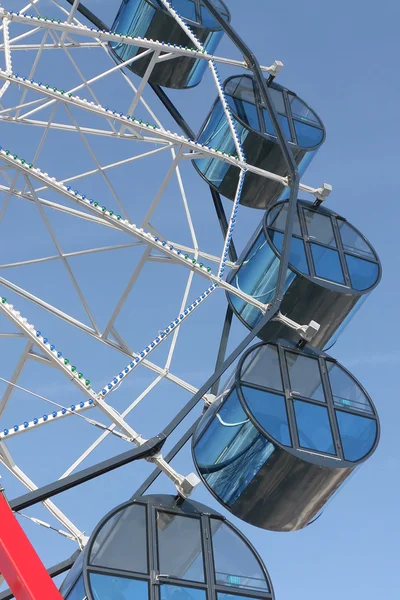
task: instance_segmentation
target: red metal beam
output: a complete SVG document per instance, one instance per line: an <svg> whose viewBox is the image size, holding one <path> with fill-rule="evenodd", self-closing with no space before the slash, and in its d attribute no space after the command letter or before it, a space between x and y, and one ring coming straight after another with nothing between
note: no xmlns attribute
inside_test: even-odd
<svg viewBox="0 0 400 600"><path fill-rule="evenodd" d="M16 600L62 600L62 597L18 522L0 488L0 571L14 595Z"/></svg>

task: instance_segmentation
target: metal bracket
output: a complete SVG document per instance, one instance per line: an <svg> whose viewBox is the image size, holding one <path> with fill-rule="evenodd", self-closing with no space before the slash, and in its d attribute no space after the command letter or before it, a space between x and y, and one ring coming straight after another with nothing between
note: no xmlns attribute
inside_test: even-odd
<svg viewBox="0 0 400 600"><path fill-rule="evenodd" d="M310 322L308 325L301 325L285 316L282 313L278 312L277 316L273 320L282 322L283 323L298 333L300 337L310 343L314 337L320 329L320 324L312 320Z"/></svg>

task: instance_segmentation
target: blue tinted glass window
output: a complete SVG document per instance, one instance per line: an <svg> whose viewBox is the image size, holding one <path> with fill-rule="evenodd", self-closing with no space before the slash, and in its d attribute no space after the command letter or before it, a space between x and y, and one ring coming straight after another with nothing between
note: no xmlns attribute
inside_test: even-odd
<svg viewBox="0 0 400 600"><path fill-rule="evenodd" d="M252 296L263 303L269 303L273 298L275 293L280 261L266 240L262 232L257 239L243 263L237 272L231 283L241 290ZM248 324L252 327L256 324L261 317L261 313L259 309L234 295L230 293L230 299L235 309ZM285 284L285 292L295 277L294 272L288 269Z"/></svg>
<svg viewBox="0 0 400 600"><path fill-rule="evenodd" d="M332 246L336 246L336 243L331 220L328 216L312 210L303 209L307 227L307 230L309 237L322 244Z"/></svg>
<svg viewBox="0 0 400 600"><path fill-rule="evenodd" d="M290 251L289 263L295 268L301 272L307 274L309 273L308 266L305 253L304 244L302 240L292 236ZM283 238L283 234L269 230L269 234L275 246L280 253L282 252Z"/></svg>
<svg viewBox="0 0 400 600"><path fill-rule="evenodd" d="M209 117L202 132L198 139L200 143L216 148L228 154L236 155L236 150L234 141L224 112L221 103L218 102ZM211 158L196 159L194 162L202 174L217 187L220 186L229 168L229 164L220 160ZM243 125L236 121L236 128L242 143L249 132ZM228 102L231 103L232 99L227 95Z"/></svg>
<svg viewBox="0 0 400 600"><path fill-rule="evenodd" d="M304 355L291 352L285 352L289 373L290 384L292 393L296 393L302 396L320 401L325 402L325 395L323 389L318 362L317 360Z"/></svg>
<svg viewBox="0 0 400 600"><path fill-rule="evenodd" d="M136 600L148 600L149 595L148 590L148 583L144 581L94 573L90 573L90 582L95 600L132 600L133 597Z"/></svg>
<svg viewBox="0 0 400 600"><path fill-rule="evenodd" d="M375 441L377 430L376 420L342 411L336 410L336 413L342 444L345 459L352 462L360 459L366 455L371 449Z"/></svg>
<svg viewBox="0 0 400 600"><path fill-rule="evenodd" d="M286 203L275 208L269 213L268 220L268 224L273 227L284 231L286 224L287 215L288 209L288 204ZM293 234L295 235L302 236L301 231L298 213L296 209L293 227Z"/></svg>
<svg viewBox="0 0 400 600"><path fill-rule="evenodd" d="M346 254L345 255L350 277L352 287L357 290L364 290L369 288L376 282L379 273L378 264L368 261Z"/></svg>
<svg viewBox="0 0 400 600"><path fill-rule="evenodd" d="M271 135L276 136L276 133L271 120L269 113L266 109L262 109L263 117L264 117L265 131Z"/></svg>
<svg viewBox="0 0 400 600"><path fill-rule="evenodd" d="M282 444L287 446L291 445L290 435L288 425L285 399L284 396L265 391L252 388L242 385L242 389L245 400L251 412L260 425L276 440Z"/></svg>
<svg viewBox="0 0 400 600"><path fill-rule="evenodd" d="M301 147L306 148L315 146L321 143L323 138L323 130L315 127L307 123L303 123L295 119L293 121L297 138L298 144Z"/></svg>
<svg viewBox="0 0 400 600"><path fill-rule="evenodd" d="M84 600L86 596L86 592L84 586L83 580L83 576L81 576L77 581L70 592L67 597L67 600Z"/></svg>
<svg viewBox="0 0 400 600"><path fill-rule="evenodd" d="M215 579L217 584L231 587L269 591L268 585L265 576L257 559L251 549L231 527L219 519L211 519L212 542L215 568Z"/></svg>
<svg viewBox="0 0 400 600"><path fill-rule="evenodd" d="M205 590L173 585L167 584L161 584L160 587L160 600L206 600L206 594Z"/></svg>
<svg viewBox="0 0 400 600"><path fill-rule="evenodd" d="M274 450L274 446L267 441L250 422L241 407L235 391L233 391L202 436L195 442L194 453L198 468L210 487L219 498L228 505L232 505L237 499L269 457Z"/></svg>
<svg viewBox="0 0 400 600"><path fill-rule="evenodd" d="M160 511L157 514L156 524L157 528L158 550L160 565L160 572L173 578L204 582L204 575L203 558L201 536L201 525L199 519L178 515L174 515Z"/></svg>
<svg viewBox="0 0 400 600"><path fill-rule="evenodd" d="M288 97L290 104L293 117L297 117L302 120L310 121L320 126L320 121L313 111L306 106L304 102L297 97L291 94L288 94Z"/></svg>
<svg viewBox="0 0 400 600"><path fill-rule="evenodd" d="M142 573L148 573L147 554L146 509L141 505L133 505L120 510L102 526L95 539L89 559L91 564L111 568Z"/></svg>
<svg viewBox="0 0 400 600"><path fill-rule="evenodd" d="M288 141L292 141L292 138L290 130L289 123L287 117L278 114L281 127L285 136Z"/></svg>
<svg viewBox="0 0 400 600"><path fill-rule="evenodd" d="M347 407L347 408L352 407L356 410L373 414L373 409L367 397L359 386L355 382L349 374L338 365L330 361L326 361L326 365L328 370L330 384L335 405Z"/></svg>
<svg viewBox="0 0 400 600"><path fill-rule="evenodd" d="M235 98L233 100L234 106L232 107L235 112L239 118L256 131L260 131L258 115L256 106L254 104L240 100ZM231 100L229 103L232 106Z"/></svg>
<svg viewBox="0 0 400 600"><path fill-rule="evenodd" d="M337 251L318 245L311 243L311 247L315 270L317 276L330 281L344 284L344 277L340 262L339 256Z"/></svg>
<svg viewBox="0 0 400 600"><path fill-rule="evenodd" d="M281 371L277 347L269 344L260 346L249 354L244 361L240 373L240 379L242 382L249 383L259 386L269 388L273 390L283 390ZM266 369L266 364L269 367Z"/></svg>
<svg viewBox="0 0 400 600"><path fill-rule="evenodd" d="M241 594L240 596L226 593L218 592L217 595L217 600L254 600L254 598Z"/></svg>
<svg viewBox="0 0 400 600"><path fill-rule="evenodd" d="M331 430L328 413L325 407L298 400L294 400L294 404L299 440L301 447L330 454L335 454Z"/></svg>
<svg viewBox="0 0 400 600"><path fill-rule="evenodd" d="M354 253L359 254L372 259L376 258L374 253L371 247L351 225L344 221L337 219L338 226L340 230L340 233L344 249Z"/></svg>
<svg viewBox="0 0 400 600"><path fill-rule="evenodd" d="M170 0L173 7L179 15L186 18L196 22L197 21L196 14L195 4L193 0Z"/></svg>
<svg viewBox="0 0 400 600"><path fill-rule="evenodd" d="M262 110L264 118L265 128L267 133L276 137L276 135L274 127L268 111L267 112L267 108ZM288 141L292 141L292 138L287 117L278 114L279 120L285 136Z"/></svg>

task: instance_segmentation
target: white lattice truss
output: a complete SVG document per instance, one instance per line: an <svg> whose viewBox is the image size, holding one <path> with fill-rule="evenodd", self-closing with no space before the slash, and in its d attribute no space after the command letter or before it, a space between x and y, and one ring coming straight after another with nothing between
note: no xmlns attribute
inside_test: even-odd
<svg viewBox="0 0 400 600"><path fill-rule="evenodd" d="M76 470L107 436L115 435L129 444L141 445L146 440L127 422L127 417L161 381L167 380L191 394L197 392L196 387L174 374L170 369L182 324L218 290L229 291L265 312L268 307L227 283L223 278L225 266L233 266L228 260L228 251L237 217L241 189L247 170L289 186L287 178L268 172L246 162L218 76L218 64L246 68L245 62L208 55L167 2L162 2L193 40L194 49L166 48L161 41L128 38L117 33L101 32L82 23L77 12L78 1L71 6L53 0L52 14L47 18L39 12L40 0L34 0L17 11L0 8L3 38L4 67L0 69L0 124L24 125L26 129L41 128L42 134L34 155L22 157L19 141L14 148L0 150L0 190L4 196L0 217L0 223L13 196L36 206L57 250L55 255L0 265L1 271L18 266L59 261L63 264L90 322L89 326L30 292L1 276L0 281L3 290L34 304L120 354L121 371L97 390L76 370L40 332L40 325L34 326L3 295L0 311L15 326L12 333L0 331L0 338L24 337L26 343L11 378L0 377L6 387L0 401L0 419L16 389L53 403L49 415L15 424L2 422L0 429L0 462L31 491L37 486L15 462L7 444L8 440L68 417L83 418L90 424L103 429L101 434L61 476L66 476ZM207 61L235 140L237 159L165 129L142 95L152 70L157 63L172 59L178 55L191 56ZM142 255L106 326L100 328L69 264L69 258L111 251L125 246L121 245L98 247L68 253L64 253L44 209L50 209L104 228L111 228L129 235L132 241L126 245L142 247ZM209 156L236 166L241 172L236 196L229 219L228 231L219 255L213 255L199 248L181 170L183 161ZM114 324L146 264L153 262L184 265L187 270L187 281L177 314L172 314L170 323L156 323L151 330L162 329L143 349L132 349ZM149 198L146 217L137 225L131 221L123 199L114 187L109 174L117 168L161 153L170 155L170 166L154 198ZM42 149L50 132L79 136L96 167L59 180L40 169ZM18 384L27 363L33 361L55 367L63 372L84 395L84 399L67 408ZM180 218L186 221L191 235L191 245L167 239L151 225L151 220L168 185L173 177L177 180L183 208ZM136 57L116 65L109 53L108 43L122 39L124 43L142 47L153 58L138 88L123 69ZM43 55L51 50L56 69L59 53L63 53L75 71L77 84L72 89L60 90L52 86L51 71L44 85L35 80L35 73ZM140 365L155 373L154 381L120 413L107 397ZM116 73L120 78L120 85L129 93L131 103L125 114L104 106L92 86ZM95 147L86 140L98 137L127 140L134 146L131 156L122 160L105 162L97 157ZM102 206L101 199L91 199L74 189L80 179L99 176L119 207L121 216ZM87 538L52 501L43 504L63 526L61 533L83 545ZM86 79L80 66L79 49L89 49L99 57L99 73ZM186 480L159 456L155 461L180 490ZM170 345L165 363L161 366L151 360L150 353L168 340ZM30 57L29 72L14 73L12 59L22 53ZM94 127L75 118L77 108L84 115L100 117L104 126ZM195 275L204 279L204 292L192 300L192 286ZM88 417L93 406L99 408L111 424L103 424ZM327 186L315 188L301 183L302 190L319 198L325 196ZM67 124L54 120L59 106L64 107L72 123ZM134 119L132 114L139 107L146 111L149 121ZM265 72L275 74L278 62L270 67L262 67ZM50 191L56 200L47 200L42 194ZM16 103L6 100L12 91ZM137 153L138 144L144 144L143 152ZM19 33L12 35L16 23Z"/></svg>

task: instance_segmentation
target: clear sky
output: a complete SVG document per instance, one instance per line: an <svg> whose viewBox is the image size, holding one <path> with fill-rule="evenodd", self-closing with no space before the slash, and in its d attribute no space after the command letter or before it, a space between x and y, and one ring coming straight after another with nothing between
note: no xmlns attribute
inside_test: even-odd
<svg viewBox="0 0 400 600"><path fill-rule="evenodd" d="M309 185L333 184L333 191L327 205L353 223L372 242L382 261L384 277L332 349L332 355L353 372L370 394L381 416L381 442L373 457L358 470L314 525L295 533L269 533L234 520L261 553L272 579L278 600L395 600L398 596L399 541L398 506L400 460L396 453L400 415L396 374L400 364L398 312L399 233L400 211L397 180L400 130L398 112L399 81L398 77L400 4L394 0L337 0L329 3L318 0L247 0L227 0L234 26L264 66L279 58L285 65L277 81L296 92L318 112L327 130L327 139L302 180ZM147 267L117 321L117 328L134 349L142 348L176 315L188 273L176 266L153 263ZM100 433L75 417L18 438L9 446L14 456L39 486L59 476ZM105 325L140 258L141 248L129 248L71 259L70 264L101 327ZM62 348L90 378L96 391L126 364L126 356L113 351L2 288L0 293L14 300L15 305ZM226 303L221 290L183 327L170 371L198 387L212 371ZM87 534L106 511L129 497L151 467L143 464L128 467L56 499L57 503ZM55 254L54 246L34 205L13 198L0 223L0 265ZM88 320L59 260L42 264L2 269L0 275L22 286L88 324ZM125 203L130 219L139 224L167 169L169 161L161 155L117 169L109 176ZM60 179L93 168L94 162L75 134L51 130L37 165ZM191 395L164 380L127 420L147 438L156 434ZM187 162L181 169L200 247L216 255L222 242L206 186ZM132 241L130 237L56 213L50 219L65 252ZM60 373L33 361L26 368L19 383L65 406L82 399ZM151 223L166 236L190 245L190 237L175 183L170 184ZM199 88L170 94L194 130L199 128L216 95L209 74ZM27 522L22 522L47 566L70 555L76 549L71 542ZM43 129L0 123L1 145L31 160ZM17 391L0 421L1 429L52 410L43 402ZM55 52L47 52L38 67L40 78L60 88L79 83L75 70ZM142 368L109 399L121 412L154 378L154 374ZM100 103L126 112L132 96L116 77L112 85L100 84L94 87ZM123 142L87 136L103 165L133 154ZM77 188L111 207L116 203L103 179L97 174L77 182ZM72 54L87 77L113 65L98 49ZM0 340L1 376L9 379L23 347L19 340ZM235 241L239 249L244 245L262 214L241 208ZM86 5L110 24L119 4L118 0L87 0ZM110 438L90 456L87 465L128 447L124 443ZM15 69L27 76L34 57L15 51ZM144 96L168 128L176 129L149 90ZM0 467L8 496L12 498L24 490ZM175 463L185 474L193 469L188 448ZM101 122L74 109L73 114L81 124L97 128ZM207 492L199 487L193 498L218 507ZM234 322L231 348L245 335L246 330ZM205 280L195 278L189 300L206 287ZM172 484L161 478L153 489L173 494ZM229 43L223 40L218 50L219 55L237 56ZM59 526L39 507L26 512ZM10 106L20 93L11 88L3 106ZM162 348L154 354L154 362L162 366L166 353ZM42 197L69 205L53 192L42 192ZM71 124L71 117L58 108L57 121ZM3 7L22 7L22 1L3 0ZM42 15L50 10L50 0L40 1ZM37 113L36 118L49 118L50 110ZM1 316L1 331L10 330ZM105 419L93 411L93 418ZM224 75L235 71L220 69Z"/></svg>

